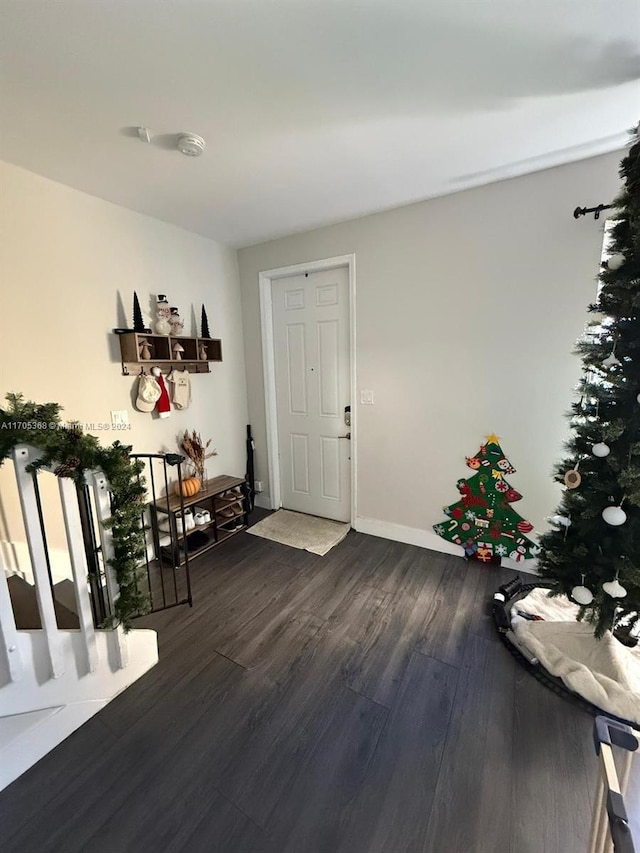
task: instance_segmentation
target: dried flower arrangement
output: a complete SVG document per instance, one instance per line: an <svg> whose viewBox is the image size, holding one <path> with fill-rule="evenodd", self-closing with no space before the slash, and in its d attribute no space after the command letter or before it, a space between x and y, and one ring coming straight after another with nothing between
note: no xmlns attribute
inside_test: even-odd
<svg viewBox="0 0 640 853"><path fill-rule="evenodd" d="M185 431L181 441L181 446L191 461L195 471L195 475L201 482L204 486L205 480L205 460L218 454L215 448L208 452L208 448L212 444L210 439L205 444L200 434L194 430L190 433Z"/></svg>

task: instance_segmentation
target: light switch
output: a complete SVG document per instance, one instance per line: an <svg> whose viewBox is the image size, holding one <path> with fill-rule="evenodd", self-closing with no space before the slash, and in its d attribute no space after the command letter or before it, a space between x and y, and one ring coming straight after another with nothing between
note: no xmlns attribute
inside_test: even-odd
<svg viewBox="0 0 640 853"><path fill-rule="evenodd" d="M361 405L374 405L374 392L371 390L361 390L360 395L360 399Z"/></svg>

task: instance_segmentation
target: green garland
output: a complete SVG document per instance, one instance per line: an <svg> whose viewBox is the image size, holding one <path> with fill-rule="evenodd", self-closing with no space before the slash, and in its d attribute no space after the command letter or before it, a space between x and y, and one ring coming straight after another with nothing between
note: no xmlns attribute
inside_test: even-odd
<svg viewBox="0 0 640 853"><path fill-rule="evenodd" d="M131 447L116 441L109 447L101 447L96 436L83 433L79 423L63 424L60 417L61 408L57 403L38 404L24 400L23 394L6 394L7 408L0 410L0 466L9 457L13 448L20 444L30 444L43 451L43 455L26 469L31 472L50 465L56 475L73 479L76 484L83 485L85 472L91 470L101 470L108 479L112 495L112 517L103 524L111 530L114 553L108 564L114 571L119 588L119 597L114 606L114 614L101 626L111 628L121 624L127 632L132 627L131 619L150 610L149 599L139 591L139 582L142 578L141 567L146 548L144 529L139 522L145 507L146 493L142 476L143 462L130 460Z"/></svg>

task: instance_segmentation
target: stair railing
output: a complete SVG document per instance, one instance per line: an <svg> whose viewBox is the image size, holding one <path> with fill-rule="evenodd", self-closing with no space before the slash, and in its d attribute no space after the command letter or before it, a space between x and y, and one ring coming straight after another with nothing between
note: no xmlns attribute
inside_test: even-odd
<svg viewBox="0 0 640 853"><path fill-rule="evenodd" d="M43 512L38 485L38 477L53 475L46 468L35 472L27 472L27 467L42 456L42 452L27 445L19 445L11 452L33 576L42 633L45 638L47 661L50 677L57 678L64 674L63 632L58 629L52 586L51 570ZM86 528L82 521L77 487L70 478L57 477L66 540L75 592L84 668L85 672L94 672L98 663L95 621L88 581L91 574L84 539ZM20 660L19 634L4 567L0 563L0 652L4 653L10 680L19 681L26 666L30 666L32 662ZM116 601L119 593L115 578L107 563L113 552L110 532L101 522L110 517L110 499L107 481L102 472L91 472L85 479L95 503L108 600L112 603ZM115 667L122 668L128 664L127 640L124 632L119 627L115 632Z"/></svg>

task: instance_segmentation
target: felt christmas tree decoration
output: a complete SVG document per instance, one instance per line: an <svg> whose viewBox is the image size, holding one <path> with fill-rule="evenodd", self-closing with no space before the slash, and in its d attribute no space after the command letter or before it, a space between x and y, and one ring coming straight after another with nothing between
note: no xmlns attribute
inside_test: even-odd
<svg viewBox="0 0 640 853"><path fill-rule="evenodd" d="M500 448L498 436L491 434L476 455L467 458L466 465L477 473L467 479L458 479L457 486L462 496L461 500L443 509L449 519L434 526L435 532L446 540L461 546L466 557L488 563L499 563L503 557L509 557L517 562L535 557L539 550L533 541L526 536L534 526L517 513L510 505L523 497L507 482L506 475L515 474L515 470Z"/></svg>

